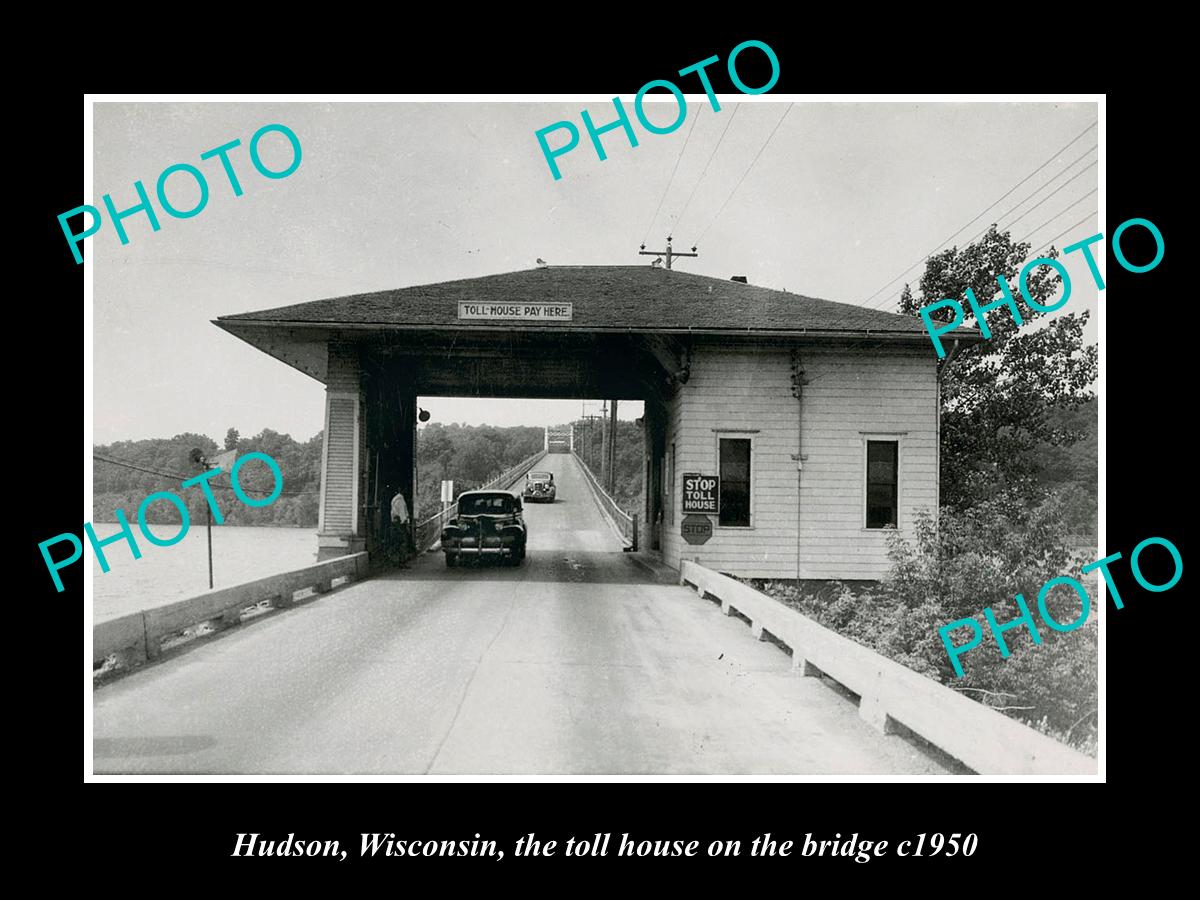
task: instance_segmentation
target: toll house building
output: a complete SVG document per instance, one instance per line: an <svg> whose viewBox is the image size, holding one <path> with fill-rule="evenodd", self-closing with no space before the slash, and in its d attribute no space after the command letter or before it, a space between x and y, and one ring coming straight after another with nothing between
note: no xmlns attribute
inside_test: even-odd
<svg viewBox="0 0 1200 900"><path fill-rule="evenodd" d="M888 570L887 538L896 529L911 535L918 510L938 507L939 390L936 356L919 319L678 271L641 266L544 268L321 300L221 317L214 324L326 385L318 559L364 550L380 558L383 518L396 491L415 496L416 397L613 398L645 401L645 506L640 511L642 546L676 568L684 557L716 570L747 577L854 580L879 578ZM977 332L960 329L960 341L978 340ZM414 510L417 521L436 510Z"/></svg>

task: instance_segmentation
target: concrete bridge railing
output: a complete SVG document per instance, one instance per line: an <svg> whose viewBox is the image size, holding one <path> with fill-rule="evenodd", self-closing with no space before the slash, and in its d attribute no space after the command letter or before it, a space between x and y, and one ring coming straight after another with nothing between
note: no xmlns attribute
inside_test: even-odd
<svg viewBox="0 0 1200 900"><path fill-rule="evenodd" d="M309 589L320 595L333 590L333 580L353 581L365 577L368 569L366 552L330 560L295 571L274 575L231 587L214 590L188 599L137 612L96 624L93 629L93 665L99 667L109 657L116 656L124 669L158 658L163 651L164 641L199 626L210 624L219 630L239 624L247 610L265 604L276 610L295 605L297 593Z"/></svg>
<svg viewBox="0 0 1200 900"><path fill-rule="evenodd" d="M415 544L417 553L424 553L438 541L445 522L455 514L456 504L451 505L420 522L416 527ZM482 490L498 488L509 488L529 471L547 454L544 448L474 490Z"/></svg>
<svg viewBox="0 0 1200 900"><path fill-rule="evenodd" d="M600 484L595 475L580 455L573 450L571 452L584 475L601 510L614 526L628 546L626 549L636 552L638 548L638 515L625 512Z"/></svg>
<svg viewBox="0 0 1200 900"><path fill-rule="evenodd" d="M726 616L737 612L750 620L751 635L763 641L768 634L793 650L793 668L805 675L825 674L860 696L859 716L886 734L892 732L898 723L980 774L1064 774L1095 775L1097 761L832 631L749 586L684 559L681 564L680 582L695 587L702 597L719 600Z"/></svg>

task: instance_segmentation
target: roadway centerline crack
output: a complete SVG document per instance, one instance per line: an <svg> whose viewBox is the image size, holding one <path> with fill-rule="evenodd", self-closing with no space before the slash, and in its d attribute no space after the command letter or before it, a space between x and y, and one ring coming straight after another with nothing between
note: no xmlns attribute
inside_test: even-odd
<svg viewBox="0 0 1200 900"><path fill-rule="evenodd" d="M481 667L483 660L507 627L515 608L517 595L515 589L510 595L509 604L499 628L475 661L475 667L466 682L456 705L454 715L447 730L438 744L424 773L429 774L433 768L449 737L452 733L458 721L468 695ZM528 573L533 566L526 566L519 581L514 584L519 586L524 584L528 579Z"/></svg>

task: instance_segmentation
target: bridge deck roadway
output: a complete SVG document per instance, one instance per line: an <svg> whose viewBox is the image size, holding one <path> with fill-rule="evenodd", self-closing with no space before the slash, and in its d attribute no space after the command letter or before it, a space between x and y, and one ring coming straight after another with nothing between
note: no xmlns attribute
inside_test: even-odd
<svg viewBox="0 0 1200 900"><path fill-rule="evenodd" d="M653 583L629 557L600 515L573 458L555 453L544 462L560 486L556 504L527 506L531 554L519 569L490 566L446 569L440 554L428 554L406 571L356 584L292 610L255 622L94 691L94 766L97 773L448 773L562 774L939 773L945 771L899 737L879 734L858 718L856 707L818 679L792 675L788 656L774 645L753 640L746 625L688 589Z"/></svg>

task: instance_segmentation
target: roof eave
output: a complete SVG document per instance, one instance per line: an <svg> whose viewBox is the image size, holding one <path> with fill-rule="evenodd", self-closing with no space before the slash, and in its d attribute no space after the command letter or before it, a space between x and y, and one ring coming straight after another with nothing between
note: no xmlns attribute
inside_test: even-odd
<svg viewBox="0 0 1200 900"><path fill-rule="evenodd" d="M929 339L925 332L896 332L866 329L782 329L670 327L590 326L586 328L522 324L520 330L547 333L591 332L617 334L681 334L724 337L735 336L847 338L867 340L881 339L904 341L925 341ZM515 325L508 323L503 324L359 323L328 321L268 320L239 317L220 317L211 323L228 331L230 326L245 325L259 327L306 329L425 331L449 330L479 332L511 331ZM953 339L974 343L984 340L980 332L961 329L941 336L943 340Z"/></svg>

